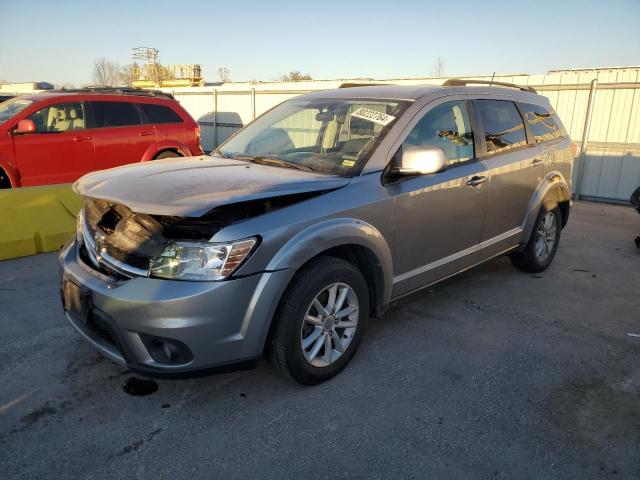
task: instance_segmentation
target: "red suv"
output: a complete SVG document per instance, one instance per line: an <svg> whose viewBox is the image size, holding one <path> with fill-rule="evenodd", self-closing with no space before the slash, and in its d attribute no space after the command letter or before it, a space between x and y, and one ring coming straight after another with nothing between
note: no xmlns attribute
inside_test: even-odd
<svg viewBox="0 0 640 480"><path fill-rule="evenodd" d="M125 164L162 158L201 155L200 130L197 124L172 96L163 92L131 89L83 89L22 96L0 103L0 188L20 187L72 182L87 172L105 169Z"/></svg>

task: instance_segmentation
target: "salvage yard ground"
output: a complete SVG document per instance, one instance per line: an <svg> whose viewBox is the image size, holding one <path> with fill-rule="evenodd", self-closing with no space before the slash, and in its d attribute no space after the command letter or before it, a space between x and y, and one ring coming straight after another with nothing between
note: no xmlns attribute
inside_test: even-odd
<svg viewBox="0 0 640 480"><path fill-rule="evenodd" d="M101 357L69 327L60 309L56 254L45 254L0 263L0 469L2 478L321 478L548 478L640 478L640 339L640 331L640 254L632 240L640 231L640 216L629 207L577 202L552 267L539 275L524 274L512 268L507 258L501 258L398 302L383 318L372 322L355 360L341 375L313 389L285 382L262 360L257 369L188 380L160 380L143 396L131 396L131 373Z"/></svg>

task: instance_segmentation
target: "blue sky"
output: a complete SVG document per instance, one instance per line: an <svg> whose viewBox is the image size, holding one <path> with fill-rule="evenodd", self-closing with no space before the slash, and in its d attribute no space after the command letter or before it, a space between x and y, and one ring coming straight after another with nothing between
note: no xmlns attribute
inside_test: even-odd
<svg viewBox="0 0 640 480"><path fill-rule="evenodd" d="M640 0L578 1L422 1L261 1L119 1L31 1L27 4L13 0L0 0L0 79L12 81L43 81L79 84L90 83L94 59L102 57L124 64L130 63L130 49L137 46L149 46L159 49L161 63L201 63L207 81L216 81L218 66L227 66L234 81L274 79L291 70L307 72L319 79L363 77L382 78L429 76L437 57L444 58L448 75L491 73L542 73L551 69L605 66L640 65Z"/></svg>

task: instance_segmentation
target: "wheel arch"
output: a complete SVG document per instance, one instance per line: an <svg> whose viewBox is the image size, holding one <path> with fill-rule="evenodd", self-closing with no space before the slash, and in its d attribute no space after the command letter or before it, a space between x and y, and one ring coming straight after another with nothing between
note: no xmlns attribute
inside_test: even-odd
<svg viewBox="0 0 640 480"><path fill-rule="evenodd" d="M157 144L151 145L145 152L141 161L149 161L155 159L159 155L164 152L168 151L172 151L178 153L184 157L191 156L190 151L187 146L181 143L171 142L160 142Z"/></svg>
<svg viewBox="0 0 640 480"><path fill-rule="evenodd" d="M522 245L527 243L539 212L542 207L549 210L559 207L562 215L562 228L566 225L569 215L571 199L571 191L567 181L561 173L557 171L552 171L547 174L538 186L530 201L526 217L524 221L521 241Z"/></svg>
<svg viewBox="0 0 640 480"><path fill-rule="evenodd" d="M369 286L371 301L371 316L381 316L390 301L393 275L391 250L383 235L372 225L357 219L332 219L310 227L300 232L289 240L272 259L267 269L272 270L287 268L300 269L310 262L324 255L338 257L350 262L360 270Z"/></svg>
<svg viewBox="0 0 640 480"><path fill-rule="evenodd" d="M0 157L0 188L14 188L18 186L18 176L16 171L14 167L8 162L4 161ZM6 180L2 178L6 178Z"/></svg>

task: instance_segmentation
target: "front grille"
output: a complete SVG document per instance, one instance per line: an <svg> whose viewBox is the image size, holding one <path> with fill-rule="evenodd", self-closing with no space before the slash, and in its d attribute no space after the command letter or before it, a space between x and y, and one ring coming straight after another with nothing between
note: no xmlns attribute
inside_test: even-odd
<svg viewBox="0 0 640 480"><path fill-rule="evenodd" d="M137 276L146 276L150 266L151 259L160 255L168 243L162 232L162 225L154 218L145 214L136 213L123 205L102 200L86 198L84 208L84 236L88 255L96 268L104 264L107 270L114 270L120 274L130 277Z"/></svg>
<svg viewBox="0 0 640 480"><path fill-rule="evenodd" d="M103 263L96 261L94 256L93 259L87 249L85 243L79 244L78 253L79 258L86 266L118 281L130 280L130 277L124 275L110 268Z"/></svg>

